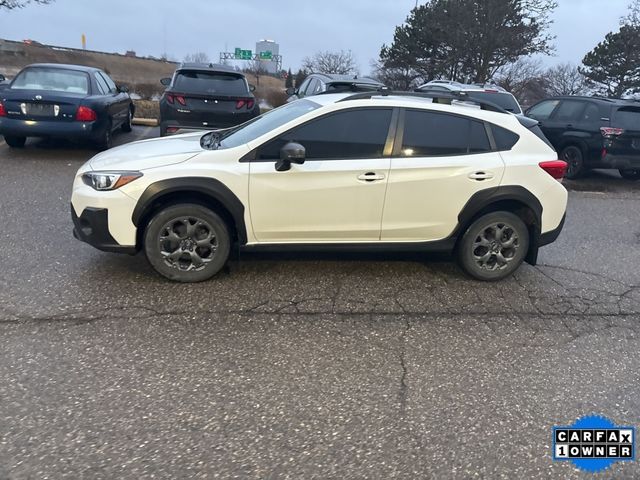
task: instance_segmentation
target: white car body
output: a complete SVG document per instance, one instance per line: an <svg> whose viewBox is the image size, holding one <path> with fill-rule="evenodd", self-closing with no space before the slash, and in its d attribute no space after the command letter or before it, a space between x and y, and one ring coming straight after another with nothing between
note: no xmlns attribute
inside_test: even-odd
<svg viewBox="0 0 640 480"><path fill-rule="evenodd" d="M108 232L113 241L109 245L99 244L81 235L82 239L103 250L133 253L141 248L141 230L145 226L134 222L151 197L149 191L180 179L212 180L228 189L241 205L242 222L232 215L247 233L238 236L239 243L247 247L278 244L356 244L373 246L377 244L434 245L452 239L471 198L478 193L524 189L540 203L539 235L552 234L562 228L567 202L567 193L561 184L540 167L540 163L558 159L556 152L522 125L515 116L463 106L437 104L428 99L392 95L350 100L348 94L318 96L308 100L321 106L244 144L230 148L214 150L202 149L200 142L204 132L136 142L98 154L78 170L73 186L72 200L77 236L86 210L107 210ZM251 152L295 126L334 112L363 107L377 107L438 112L467 117L501 127L517 134L520 138L511 150L452 156L419 157L407 155L394 156L388 150L381 158L307 161L302 165L292 164L290 170L278 173L270 161L245 161ZM141 177L115 190L98 191L83 181L83 174L102 171L134 171L143 173ZM183 181L179 188L174 186L172 191L189 192ZM374 181L363 175L375 173Z"/></svg>

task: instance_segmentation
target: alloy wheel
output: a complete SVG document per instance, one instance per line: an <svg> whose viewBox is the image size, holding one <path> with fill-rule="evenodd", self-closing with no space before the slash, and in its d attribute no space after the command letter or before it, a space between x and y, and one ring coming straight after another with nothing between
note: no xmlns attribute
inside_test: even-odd
<svg viewBox="0 0 640 480"><path fill-rule="evenodd" d="M171 220L161 228L158 240L159 249L166 265L183 272L194 271L201 271L214 259L218 245L216 233L208 222L200 218L191 216Z"/></svg>
<svg viewBox="0 0 640 480"><path fill-rule="evenodd" d="M481 269L490 271L503 270L513 261L520 246L520 240L516 231L506 223L494 223L483 229L477 236L473 244L473 259Z"/></svg>

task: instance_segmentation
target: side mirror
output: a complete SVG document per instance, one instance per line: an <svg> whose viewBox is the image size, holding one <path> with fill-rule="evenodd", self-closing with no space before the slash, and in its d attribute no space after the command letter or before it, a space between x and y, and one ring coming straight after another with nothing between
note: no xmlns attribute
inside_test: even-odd
<svg viewBox="0 0 640 480"><path fill-rule="evenodd" d="M249 90L250 92L254 92L256 90L256 86L251 84L249 84Z"/></svg>
<svg viewBox="0 0 640 480"><path fill-rule="evenodd" d="M0 82L2 82L6 80L6 77L2 74L0 74Z"/></svg>
<svg viewBox="0 0 640 480"><path fill-rule="evenodd" d="M118 92L121 93L129 93L129 90L128 86L124 85L118 85L117 88Z"/></svg>
<svg viewBox="0 0 640 480"><path fill-rule="evenodd" d="M162 78L160 81L160 82L162 85L167 87L170 86L171 82L171 78L167 78Z"/></svg>
<svg viewBox="0 0 640 480"><path fill-rule="evenodd" d="M280 160L276 164L276 170L281 172L290 170L292 163L299 164L304 164L306 159L306 152L305 147L297 143L289 142L280 149Z"/></svg>
<svg viewBox="0 0 640 480"><path fill-rule="evenodd" d="M297 89L293 87L288 87L285 92L289 96L293 96L297 94Z"/></svg>

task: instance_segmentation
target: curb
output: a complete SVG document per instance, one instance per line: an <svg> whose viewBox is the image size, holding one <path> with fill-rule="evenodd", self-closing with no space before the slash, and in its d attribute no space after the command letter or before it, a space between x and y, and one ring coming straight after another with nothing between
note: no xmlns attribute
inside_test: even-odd
<svg viewBox="0 0 640 480"><path fill-rule="evenodd" d="M158 126L158 120L156 119L140 118L135 118L135 116L132 120L132 124L135 125L139 125L151 127L155 127Z"/></svg>

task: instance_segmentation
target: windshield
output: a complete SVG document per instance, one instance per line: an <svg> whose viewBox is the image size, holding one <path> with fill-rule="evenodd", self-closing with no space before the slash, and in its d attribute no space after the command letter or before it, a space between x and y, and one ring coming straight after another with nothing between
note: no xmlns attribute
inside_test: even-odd
<svg viewBox="0 0 640 480"><path fill-rule="evenodd" d="M89 88L88 75L84 72L65 69L51 68L30 68L21 72L14 80L10 88L23 90L27 89L34 90L42 90L82 94L87 95Z"/></svg>
<svg viewBox="0 0 640 480"><path fill-rule="evenodd" d="M243 76L229 73L180 70L176 75L174 86L175 90L187 93L206 94L247 95L248 91L247 85Z"/></svg>
<svg viewBox="0 0 640 480"><path fill-rule="evenodd" d="M468 92L469 97L475 99L493 103L494 104L503 108L503 109L516 114L521 114L522 112L520 107L513 95L506 93L480 92L473 91Z"/></svg>
<svg viewBox="0 0 640 480"><path fill-rule="evenodd" d="M303 115L317 109L320 105L309 100L299 100L273 110L256 118L253 120L242 125L238 128L230 130L222 135L219 145L225 148L233 148L248 143L273 130L278 128Z"/></svg>

